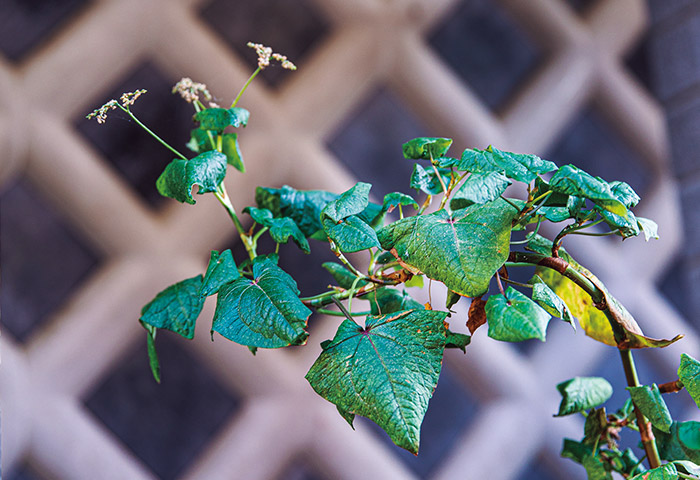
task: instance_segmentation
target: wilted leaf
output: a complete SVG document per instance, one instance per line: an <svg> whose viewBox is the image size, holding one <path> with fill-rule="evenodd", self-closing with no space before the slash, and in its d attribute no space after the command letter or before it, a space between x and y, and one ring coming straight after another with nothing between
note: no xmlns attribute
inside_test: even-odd
<svg viewBox="0 0 700 480"><path fill-rule="evenodd" d="M641 217L637 217L636 219L639 227L644 235L646 242L653 238L655 239L659 239L658 230L658 225L653 221L649 219Z"/></svg>
<svg viewBox="0 0 700 480"><path fill-rule="evenodd" d="M445 348L457 348L461 350L466 354L466 346L470 345L471 336L466 334L456 333L449 330L447 332Z"/></svg>
<svg viewBox="0 0 700 480"><path fill-rule="evenodd" d="M485 324L487 320L485 308L487 302L480 297L476 297L472 299L468 312L467 326L472 336L476 330L481 326Z"/></svg>

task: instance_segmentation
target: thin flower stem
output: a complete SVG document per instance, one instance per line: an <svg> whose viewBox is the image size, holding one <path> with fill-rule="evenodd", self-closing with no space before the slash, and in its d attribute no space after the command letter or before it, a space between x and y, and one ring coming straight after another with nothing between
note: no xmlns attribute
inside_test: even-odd
<svg viewBox="0 0 700 480"><path fill-rule="evenodd" d="M333 316L340 316L345 317L344 313L331 310L330 310L323 308L317 308L316 311L323 314ZM354 316L364 316L369 315L373 312L369 311L364 311L360 312L355 312L350 315Z"/></svg>
<svg viewBox="0 0 700 480"><path fill-rule="evenodd" d="M227 211L236 228L250 258L252 260L257 256L256 254L253 240L246 234L244 229L227 194L223 181L219 186L219 190L213 193Z"/></svg>
<svg viewBox="0 0 700 480"><path fill-rule="evenodd" d="M135 122L154 138L164 146L180 158L184 160L188 160L186 157L171 146L151 130L145 125L131 112L129 108L126 108L120 105L118 105L120 109L127 113L130 117Z"/></svg>
<svg viewBox="0 0 700 480"><path fill-rule="evenodd" d="M232 103L230 108L234 108L235 107L245 91L253 80L259 73L262 70L259 66L251 75L241 89Z"/></svg>
<svg viewBox="0 0 700 480"><path fill-rule="evenodd" d="M511 284L531 289L535 287L531 284L527 284L508 279L508 278L501 277L502 281Z"/></svg>

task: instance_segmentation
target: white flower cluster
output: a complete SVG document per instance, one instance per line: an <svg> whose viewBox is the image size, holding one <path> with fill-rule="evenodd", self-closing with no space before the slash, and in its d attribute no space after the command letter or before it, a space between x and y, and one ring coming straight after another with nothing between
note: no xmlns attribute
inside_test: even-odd
<svg viewBox="0 0 700 480"><path fill-rule="evenodd" d="M258 57L258 66L261 70L270 65L270 60L272 59L280 63L283 68L290 70L296 70L297 67L285 56L278 53L274 53L271 48L261 44L250 42L246 44L247 46L254 49Z"/></svg>
<svg viewBox="0 0 700 480"><path fill-rule="evenodd" d="M112 99L86 116L87 119L96 118L99 124L105 123L108 111L113 110L120 106L116 99ZM127 92L122 94L120 98L121 106L124 110L128 110L129 107L133 105L138 98L148 90L141 89L134 92Z"/></svg>

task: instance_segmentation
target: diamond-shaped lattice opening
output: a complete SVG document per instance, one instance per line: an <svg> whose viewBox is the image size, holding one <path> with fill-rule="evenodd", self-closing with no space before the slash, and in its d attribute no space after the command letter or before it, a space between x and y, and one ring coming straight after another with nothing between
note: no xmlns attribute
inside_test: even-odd
<svg viewBox="0 0 700 480"><path fill-rule="evenodd" d="M473 89L486 105L495 110L502 108L521 84L531 75L541 61L541 55L537 47L515 20L493 2L484 0L463 1L454 12L446 17L445 21L435 29L430 38L430 44L459 77Z"/></svg>
<svg viewBox="0 0 700 480"><path fill-rule="evenodd" d="M463 436L468 426L476 416L478 406L476 400L470 396L465 388L444 363L439 382L432 398L421 428L421 438L419 455L415 456L407 451L398 447L393 444L387 434L372 422L360 417L356 419L368 424L380 439L387 444L389 449L405 464L421 478L425 478L439 466L441 460L445 459L452 449L456 441Z"/></svg>
<svg viewBox="0 0 700 480"><path fill-rule="evenodd" d="M319 474L313 468L309 466L308 462L301 458L297 458L286 467L283 473L279 476L277 480L326 480L326 477Z"/></svg>
<svg viewBox="0 0 700 480"><path fill-rule="evenodd" d="M673 156L673 170L677 178L686 180L700 171L700 165L697 160L697 153L700 149L700 137L697 133L700 129L700 95L677 103L667 109L669 137Z"/></svg>
<svg viewBox="0 0 700 480"><path fill-rule="evenodd" d="M109 112L106 125L100 125L94 119L90 120L81 117L76 123L76 128L91 141L112 165L143 198L153 206L161 205L164 198L160 196L155 185L157 179L165 167L175 156L119 110L113 110ZM119 99L122 93L134 91L138 89L148 89L147 93L139 98L131 109L140 120L169 144L186 156L191 157L195 155L186 146L192 126L193 107L170 92L176 81L166 76L155 64L146 62L142 64L124 78L105 96L91 103L97 107L111 99Z"/></svg>
<svg viewBox="0 0 700 480"><path fill-rule="evenodd" d="M428 135L428 131L419 119L411 112L390 91L382 89L376 92L353 113L328 142L328 147L341 162L360 180L371 183L373 187L371 193L374 198L380 201L386 193L398 191L414 194L409 185L414 162L403 158L402 144L413 138ZM423 167L428 165L423 161Z"/></svg>
<svg viewBox="0 0 700 480"><path fill-rule="evenodd" d="M527 467L523 469L521 473L517 478L517 480L557 480L559 477L551 472L546 463L542 455L536 455L529 463Z"/></svg>
<svg viewBox="0 0 700 480"><path fill-rule="evenodd" d="M668 268L667 272L662 276L657 285L658 289L663 295L676 309L680 313L687 319L696 318L692 314L692 309L688 298L689 294L690 278L688 278L688 270L684 258L679 256ZM695 326L700 327L700 324Z"/></svg>
<svg viewBox="0 0 700 480"><path fill-rule="evenodd" d="M145 342L139 344L117 364L115 370L85 399L85 405L98 418L161 479L177 478L197 456L237 409L240 401L221 386L209 371L192 357L182 346L185 340L175 339L171 332L161 331L156 341L162 372L162 383L157 385L150 372Z"/></svg>
<svg viewBox="0 0 700 480"><path fill-rule="evenodd" d="M586 10L597 2L597 0L565 0L568 5L574 10L579 13L585 12Z"/></svg>
<svg viewBox="0 0 700 480"><path fill-rule="evenodd" d="M26 55L41 44L45 42L73 16L75 16L91 2L84 0L4 0L0 9L0 49L6 57L15 62L22 60Z"/></svg>
<svg viewBox="0 0 700 480"><path fill-rule="evenodd" d="M621 180L626 182L643 198L652 180L652 173L646 163L616 132L606 119L596 110L590 108L585 110L569 124L561 135L561 139L544 157L560 165L572 164L586 171L592 175L601 177L607 181Z"/></svg>
<svg viewBox="0 0 700 480"><path fill-rule="evenodd" d="M59 214L27 181L20 180L0 195L0 253L2 268L2 286L0 293L3 327L19 340L24 341L61 306L98 265L100 258L91 247L84 243Z"/></svg>
<svg viewBox="0 0 700 480"><path fill-rule="evenodd" d="M47 477L41 474L34 468L28 464L24 464L10 472L8 480L46 480Z"/></svg>
<svg viewBox="0 0 700 480"><path fill-rule="evenodd" d="M320 14L309 0L258 0L251 2L231 2L227 0L215 0L205 5L201 12L202 17L222 38L231 48L246 60L252 71L257 65L257 57L254 51L246 46L247 42L261 43L271 47L274 51L285 55L298 66L302 65L310 52L328 32L329 26L325 18ZM272 87L281 84L290 72L281 68L278 64L274 63L260 74Z"/></svg>
<svg viewBox="0 0 700 480"><path fill-rule="evenodd" d="M645 36L635 47L633 50L628 53L624 59L625 65L627 68L649 92L654 92L652 81L652 75L649 54L650 56L650 46L649 37Z"/></svg>

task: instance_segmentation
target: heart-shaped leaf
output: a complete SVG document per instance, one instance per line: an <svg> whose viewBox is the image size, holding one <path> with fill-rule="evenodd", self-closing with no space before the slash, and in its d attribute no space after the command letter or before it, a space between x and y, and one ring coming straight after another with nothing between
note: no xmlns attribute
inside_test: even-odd
<svg viewBox="0 0 700 480"><path fill-rule="evenodd" d="M204 303L204 297L200 296L203 279L202 274L198 276L184 280L168 287L156 295L156 297L142 308L140 321L151 326L172 331L190 340L194 335L195 322L201 311Z"/></svg>
<svg viewBox="0 0 700 480"><path fill-rule="evenodd" d="M656 428L666 433L669 433L673 420L666 404L662 397L657 385L652 384L647 386L627 387L633 402L650 422Z"/></svg>
<svg viewBox="0 0 700 480"><path fill-rule="evenodd" d="M700 409L700 362L687 354L681 354L681 360L678 372L678 376L683 385Z"/></svg>
<svg viewBox="0 0 700 480"><path fill-rule="evenodd" d="M504 295L498 294L490 296L485 306L486 317L489 329L488 336L500 341L517 342L535 338L545 341L546 337L546 329L551 317L545 310L523 294L511 287L507 287Z"/></svg>
<svg viewBox="0 0 700 480"><path fill-rule="evenodd" d="M216 191L225 178L227 161L225 155L217 151L208 151L189 160L175 159L168 165L157 180L156 185L160 194L184 203L195 204L191 192L193 185L199 185L199 194Z"/></svg>
<svg viewBox="0 0 700 480"><path fill-rule="evenodd" d="M559 411L556 416L562 416L582 412L600 405L605 402L612 396L613 390L609 382L603 378L597 377L575 377L557 385L557 389L562 396L562 400L560 404Z"/></svg>
<svg viewBox="0 0 700 480"><path fill-rule="evenodd" d="M365 329L351 320L345 320L340 326L333 340L322 344L323 351L306 375L307 380L318 394L336 405L346 419L356 414L368 417L386 431L395 444L414 453L418 453L421 424L439 377L445 343L446 329L444 323L446 312L420 310L399 311L388 315L367 317Z"/></svg>
<svg viewBox="0 0 700 480"><path fill-rule="evenodd" d="M228 249L220 254L215 249L211 253L210 260L200 290L200 295L205 297L217 293L224 284L232 282L240 276L238 271L230 249Z"/></svg>
<svg viewBox="0 0 700 480"><path fill-rule="evenodd" d="M586 172L572 165L565 165L557 170L557 171L550 180L549 185L551 189L557 192L571 195L583 198L589 199L604 209L622 217L626 216L628 211L627 207L615 195L607 182L592 176Z"/></svg>
<svg viewBox="0 0 700 480"><path fill-rule="evenodd" d="M408 159L435 159L444 156L452 143L452 139L446 138L424 137L420 137L411 140L403 144L402 148L404 157Z"/></svg>

